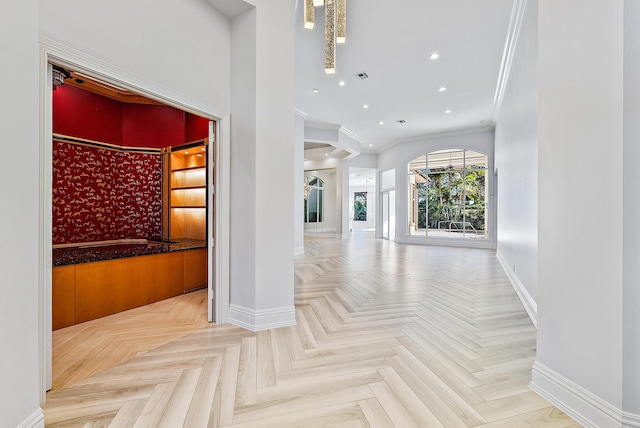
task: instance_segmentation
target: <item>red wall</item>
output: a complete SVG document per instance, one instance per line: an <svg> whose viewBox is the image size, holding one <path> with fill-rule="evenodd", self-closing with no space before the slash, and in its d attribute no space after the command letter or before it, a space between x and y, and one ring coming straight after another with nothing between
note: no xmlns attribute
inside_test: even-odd
<svg viewBox="0 0 640 428"><path fill-rule="evenodd" d="M62 85L53 92L53 132L60 134L96 141L122 145L122 104L123 103L66 85Z"/></svg>
<svg viewBox="0 0 640 428"><path fill-rule="evenodd" d="M141 147L152 147L161 148L171 146L176 146L184 143L185 113L172 107L164 106L133 104L123 104L122 127L122 143L124 146Z"/></svg>
<svg viewBox="0 0 640 428"><path fill-rule="evenodd" d="M209 120L189 113L185 113L185 125L184 142L187 143L195 141L201 140L208 137L208 128Z"/></svg>
<svg viewBox="0 0 640 428"><path fill-rule="evenodd" d="M64 84L53 91L53 132L60 134L101 142L125 146L162 148L170 146L176 146L208 137L208 120L204 118L167 106L124 103Z"/></svg>

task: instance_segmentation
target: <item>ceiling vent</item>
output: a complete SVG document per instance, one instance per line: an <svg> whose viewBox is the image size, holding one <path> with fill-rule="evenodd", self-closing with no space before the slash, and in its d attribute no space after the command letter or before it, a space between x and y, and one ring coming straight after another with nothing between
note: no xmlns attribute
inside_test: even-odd
<svg viewBox="0 0 640 428"><path fill-rule="evenodd" d="M361 80L367 79L369 77L367 73L365 72L359 72L361 73L356 73L355 76Z"/></svg>
<svg viewBox="0 0 640 428"><path fill-rule="evenodd" d="M402 119L398 120L395 122L402 124L406 123L406 120Z"/></svg>

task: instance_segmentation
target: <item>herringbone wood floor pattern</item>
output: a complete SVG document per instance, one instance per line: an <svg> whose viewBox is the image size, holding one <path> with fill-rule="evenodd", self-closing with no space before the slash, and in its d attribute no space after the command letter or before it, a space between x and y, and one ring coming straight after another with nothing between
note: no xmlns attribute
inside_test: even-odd
<svg viewBox="0 0 640 428"><path fill-rule="evenodd" d="M144 308L132 319L129 313L115 315L113 324L131 328L135 335L129 338L134 343L161 336L155 349L142 353L131 351L126 361L104 366L81 381L66 373L64 387L49 392L44 410L46 425L52 427L377 427L576 427L580 426L527 388L535 352L536 332L499 265L493 251L402 245L380 240L364 239L340 240L318 239L305 241L305 257L295 262L297 326L253 333L230 325L197 327L190 333L174 338L162 333L167 327L141 315ZM77 346L70 337L65 343L55 343L56 353L71 360ZM91 347L90 325L86 326L80 353ZM100 326L93 340L115 335ZM125 337L114 341L114 348L130 348ZM90 373L81 362L74 369ZM107 349L100 352L103 356L118 352ZM202 317L206 316L206 304L202 302Z"/></svg>

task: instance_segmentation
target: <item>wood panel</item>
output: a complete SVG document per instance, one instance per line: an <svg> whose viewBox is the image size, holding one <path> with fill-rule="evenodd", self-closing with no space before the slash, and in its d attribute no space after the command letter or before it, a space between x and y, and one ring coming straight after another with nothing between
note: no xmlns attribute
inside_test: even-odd
<svg viewBox="0 0 640 428"><path fill-rule="evenodd" d="M195 250L184 251L184 291L187 292L207 287L207 249L199 249Z"/></svg>
<svg viewBox="0 0 640 428"><path fill-rule="evenodd" d="M76 291L75 264L68 266L61 266L52 268L52 328L55 330L75 324L75 295Z"/></svg>
<svg viewBox="0 0 640 428"><path fill-rule="evenodd" d="M76 266L76 322L80 323L179 295L183 293L183 252L176 252L81 264Z"/></svg>
<svg viewBox="0 0 640 428"><path fill-rule="evenodd" d="M207 249L199 249L118 259L74 265L55 267L53 271L53 330L84 322L176 296L183 293L207 287Z"/></svg>

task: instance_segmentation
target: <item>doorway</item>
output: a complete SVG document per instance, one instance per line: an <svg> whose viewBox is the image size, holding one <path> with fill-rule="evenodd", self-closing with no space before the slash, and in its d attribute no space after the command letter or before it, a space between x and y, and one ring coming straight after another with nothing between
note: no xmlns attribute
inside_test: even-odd
<svg viewBox="0 0 640 428"><path fill-rule="evenodd" d="M360 236L373 235L377 218L378 207L376 189L376 170L373 168L367 168L349 167L349 190L348 194L349 220L349 232L355 236Z"/></svg>
<svg viewBox="0 0 640 428"><path fill-rule="evenodd" d="M393 241L395 240L395 190L386 190L381 193L382 198L382 238Z"/></svg>
<svg viewBox="0 0 640 428"><path fill-rule="evenodd" d="M229 169L229 117L213 114L203 109L192 107L191 100L178 94L173 94L171 98L164 96L161 88L155 88L146 81L123 70L112 69L104 70L104 65L89 57L76 58L72 61L62 59L65 55L55 46L49 46L45 44L44 48L41 101L41 118L43 125L40 142L42 158L41 181L42 185L40 193L41 205L41 240L40 251L42 263L40 267L40 299L39 297L41 339L39 345L42 369L42 391L41 400L44 404L46 397L45 393L52 385L52 326L51 321L52 303L52 182L53 96L53 63L60 67L76 70L108 85L115 85L178 109L207 118L211 121L208 127L210 141L215 141L214 149L209 151L208 158L211 165L217 165L208 176L207 204L212 207L206 221L208 232L206 237L208 257L207 300L209 321L220 323L226 322L228 311L229 279L228 264L229 233L229 195L228 191ZM213 127L213 120L217 122L218 127ZM218 183L224 183L224 186L213 186Z"/></svg>

